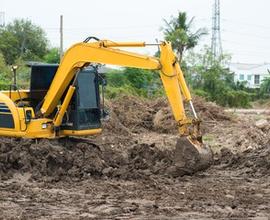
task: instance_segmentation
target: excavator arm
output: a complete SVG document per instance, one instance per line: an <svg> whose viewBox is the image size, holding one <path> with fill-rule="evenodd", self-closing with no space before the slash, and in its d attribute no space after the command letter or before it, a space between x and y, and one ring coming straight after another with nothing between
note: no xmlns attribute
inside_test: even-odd
<svg viewBox="0 0 270 220"><path fill-rule="evenodd" d="M79 69L91 63L97 63L140 68L160 71L160 76L173 113L174 117L178 124L180 133L188 135L188 127L191 126L194 121L186 117L183 101L183 98L190 103L196 119L196 115L191 100L191 96L178 62L169 42L163 42L159 44L160 50L160 58L147 56L118 49L120 47L144 47L148 45L143 42L129 42L119 43L105 40L89 43L85 42L76 44L67 50L60 64L53 81L44 99L44 102L40 110L41 115L46 116L50 115L56 107L65 91ZM56 125L60 125L65 111L69 103L75 88L71 86L54 121Z"/></svg>
<svg viewBox="0 0 270 220"><path fill-rule="evenodd" d="M172 153L175 164L175 169L173 172L182 173L193 172L207 167L211 164L212 158L212 154L210 148L202 144L199 126L199 122L191 101L191 96L179 64L169 42L163 42L159 44L160 52L160 57L151 57L118 49L124 47L144 47L148 45L143 42L114 42L105 40L96 42L85 42L76 44L67 50L60 64L42 104L40 108L29 106L19 105L12 99L14 95L12 95L7 92L0 92L0 97L1 121L3 128L0 127L0 135L16 137L41 138L52 138L68 136L80 136L100 133L102 129L100 127L96 127L89 129L66 129L62 122L69 106L74 93L76 90L76 80L80 70L91 63L95 63L106 64L155 70L159 70L161 79L172 110L173 115L178 124L180 134L174 152ZM184 101L189 102L193 113L193 118L187 117L184 107ZM20 100L23 98L18 92ZM28 98L28 92L24 95ZM58 106L58 112L54 112Z"/></svg>
<svg viewBox="0 0 270 220"><path fill-rule="evenodd" d="M147 69L159 69L160 65L159 60L146 56L141 55L112 48L106 45L106 40L101 42L87 43L79 43L74 45L66 51L60 64L53 81L49 89L42 105L41 110L42 115L47 116L54 110L63 94L78 70L83 67L90 63L95 63L115 65L129 67L135 67ZM139 46L138 42L135 44Z"/></svg>

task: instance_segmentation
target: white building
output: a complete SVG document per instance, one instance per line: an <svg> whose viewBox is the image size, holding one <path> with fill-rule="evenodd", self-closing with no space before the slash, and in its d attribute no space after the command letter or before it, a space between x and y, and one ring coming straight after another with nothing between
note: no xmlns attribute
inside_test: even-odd
<svg viewBox="0 0 270 220"><path fill-rule="evenodd" d="M270 63L256 64L233 63L230 63L229 66L230 71L235 74L234 75L234 81L237 82L246 82L247 87L252 88L259 88L261 84L266 77L270 77Z"/></svg>

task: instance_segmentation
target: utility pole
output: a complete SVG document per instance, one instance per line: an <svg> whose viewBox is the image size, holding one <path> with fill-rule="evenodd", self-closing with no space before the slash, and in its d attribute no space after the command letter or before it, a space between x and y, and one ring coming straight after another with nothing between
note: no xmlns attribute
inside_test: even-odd
<svg viewBox="0 0 270 220"><path fill-rule="evenodd" d="M63 56L63 15L60 15L60 52L59 50L60 57L60 61Z"/></svg>
<svg viewBox="0 0 270 220"><path fill-rule="evenodd" d="M220 0L214 0L213 10L212 25L212 32L211 47L211 51L213 56L215 60L217 60L221 57L222 53L221 32L220 34Z"/></svg>

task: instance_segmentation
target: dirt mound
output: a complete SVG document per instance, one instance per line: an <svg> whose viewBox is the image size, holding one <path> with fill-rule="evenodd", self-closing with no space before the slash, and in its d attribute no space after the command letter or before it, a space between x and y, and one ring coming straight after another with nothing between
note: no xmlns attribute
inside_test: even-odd
<svg viewBox="0 0 270 220"><path fill-rule="evenodd" d="M38 179L58 181L58 180L68 178L84 179L91 176L100 177L113 177L125 179L146 178L152 175L160 175L177 177L186 174L191 174L192 171L175 167L172 150L159 150L154 145L144 144L136 144L126 149L126 151L120 151L113 147L107 146L97 146L87 143L78 143L68 139L50 140L40 140L36 142L32 140L13 139L7 138L2 138L0 148L0 177L5 178L10 178L16 173L31 173L33 179Z"/></svg>
<svg viewBox="0 0 270 220"><path fill-rule="evenodd" d="M178 176L194 173L192 169L183 170L180 166L178 168L174 162L174 155L164 141L164 147L160 148L154 147L153 143L137 142L141 134L149 132L160 132L177 133L177 128L173 119L166 99L162 98L151 101L134 97L125 96L112 101L107 101L107 105L110 109L110 119L104 123L105 133L94 140L98 146L87 143L80 143L65 139L57 140L28 140L4 138L0 139L0 173L2 177L10 177L16 172L28 172L32 174L32 178L37 179L44 177L48 179L58 180L62 178L85 178L92 176L127 178L146 177L153 175ZM221 109L216 108L200 99L195 99L195 106L197 106L199 113L207 117L211 116L211 120L227 120ZM157 119L159 115L160 120Z"/></svg>
<svg viewBox="0 0 270 220"><path fill-rule="evenodd" d="M198 97L194 97L193 103L196 111L199 117L203 122L214 121L229 121L232 119L230 115L226 113L222 107L216 105L215 103L207 102L202 98ZM174 119L173 118L171 110L167 100L165 99L160 99L155 105L156 113L153 118L154 130L156 131L160 131L165 133L176 132L177 130L177 125ZM186 104L187 115L191 116L190 108L188 104Z"/></svg>
<svg viewBox="0 0 270 220"><path fill-rule="evenodd" d="M242 152L233 153L230 149L226 148L222 148L221 151L220 157L218 161L219 164L221 165L222 169L232 169L237 170L242 174L247 174L248 176L259 177L267 175L269 175L270 165L270 143L269 143L263 147L261 147L257 149L247 149L246 151Z"/></svg>
<svg viewBox="0 0 270 220"><path fill-rule="evenodd" d="M152 129L153 125L152 119L154 114L155 114L155 110L151 108L151 102L141 98L130 96L124 96L117 99L106 102L106 106L109 108L110 118L107 122L104 123L104 128L107 130L113 130L114 132L123 131L126 133L140 133Z"/></svg>
<svg viewBox="0 0 270 220"><path fill-rule="evenodd" d="M171 110L168 102L166 98L159 98L155 100L149 100L136 97L124 96L119 98L112 101L107 101L107 106L109 107L111 116L108 122L106 122L104 126L106 130L111 130L123 132L128 133L139 133L147 131L154 131L162 133L177 133L177 124L173 118ZM193 102L196 110L200 118L204 121L220 121L231 120L231 116L227 113L224 112L223 108L218 106L215 104L210 102L206 102L203 98L195 97ZM186 107L188 115L190 115L188 104Z"/></svg>
<svg viewBox="0 0 270 220"><path fill-rule="evenodd" d="M81 177L85 174L97 174L102 171L102 169L105 165L100 156L100 152L95 148L91 148L83 144L72 145L72 143L67 144L56 141L40 140L36 143L31 140L13 139L9 139L1 139L1 147L0 170L1 176L5 176L9 177L13 175L14 172L30 172L33 176L33 178L40 178L43 176L50 176L57 179L64 175L69 175L72 177Z"/></svg>
<svg viewBox="0 0 270 220"><path fill-rule="evenodd" d="M194 102L194 106L200 117L203 121L213 120L214 121L228 121L232 120L232 116L225 112L223 108L212 102L208 102L204 99L200 97L196 96L195 95L193 102Z"/></svg>

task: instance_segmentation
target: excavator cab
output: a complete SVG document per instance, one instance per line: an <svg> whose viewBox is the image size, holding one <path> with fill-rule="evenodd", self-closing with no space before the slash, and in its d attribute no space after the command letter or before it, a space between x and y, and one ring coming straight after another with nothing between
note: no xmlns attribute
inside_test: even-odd
<svg viewBox="0 0 270 220"><path fill-rule="evenodd" d="M76 90L71 100L71 102L67 111L67 116L63 120L61 128L65 130L84 130L100 128L101 126L101 113L100 104L99 85L99 81L98 76L97 69L91 66L81 70L78 75L78 77L75 86Z"/></svg>
<svg viewBox="0 0 270 220"><path fill-rule="evenodd" d="M52 81L58 68L58 64L54 64L34 63L30 63L29 62L28 67L30 67L30 88L29 92L30 104L34 109L38 109L39 104L40 106L47 92L48 91Z"/></svg>
<svg viewBox="0 0 270 220"><path fill-rule="evenodd" d="M70 130L74 131L101 128L101 116L100 101L99 82L99 78L97 68L93 66L89 66L80 70L75 84L76 90L73 95L64 117L60 129L63 130ZM30 96L30 106L34 108L36 112L37 112L44 100L45 96L48 91L59 66L58 64L44 64L34 63L36 64L29 65L31 69Z"/></svg>

